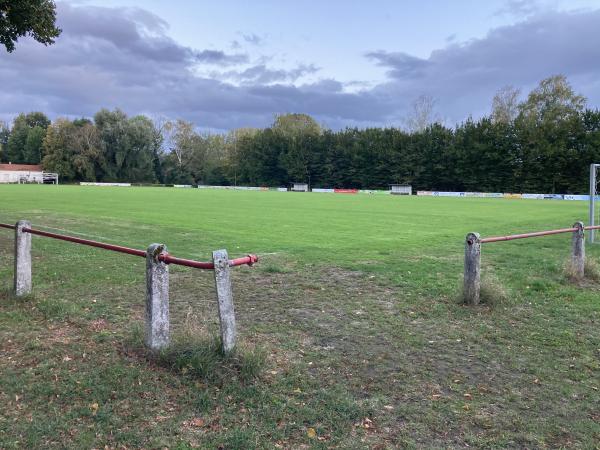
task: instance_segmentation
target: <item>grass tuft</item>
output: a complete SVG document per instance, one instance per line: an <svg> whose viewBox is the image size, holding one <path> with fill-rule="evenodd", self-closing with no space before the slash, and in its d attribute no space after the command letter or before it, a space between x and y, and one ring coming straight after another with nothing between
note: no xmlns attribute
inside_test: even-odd
<svg viewBox="0 0 600 450"><path fill-rule="evenodd" d="M487 273L485 277L481 279L480 290L480 304L488 306L496 306L508 303L510 298L508 293L505 287L495 275ZM462 277L461 282L460 294L458 298L458 303L466 303L462 285Z"/></svg>
<svg viewBox="0 0 600 450"><path fill-rule="evenodd" d="M286 268L279 265L270 264L261 268L262 271L266 273L281 273L281 274L290 272Z"/></svg>
<svg viewBox="0 0 600 450"><path fill-rule="evenodd" d="M585 261L584 274L585 278L591 280L596 281L596 282L600 281L600 265L597 260L590 257L586 257Z"/></svg>
<svg viewBox="0 0 600 450"><path fill-rule="evenodd" d="M596 282L600 281L600 264L594 259L590 257L586 257L585 261L584 272L584 279L587 280ZM578 277L574 269L571 259L570 258L565 261L563 268L563 273L567 281L571 283L579 283L584 280Z"/></svg>
<svg viewBox="0 0 600 450"><path fill-rule="evenodd" d="M78 312L77 306L74 303L67 300L52 298L46 298L37 302L36 305L37 310L43 315L46 320L64 320L76 317Z"/></svg>
<svg viewBox="0 0 600 450"><path fill-rule="evenodd" d="M233 352L223 354L220 337L213 335L201 330L187 330L172 337L170 346L158 352L152 352L146 349L143 344L143 327L136 327L132 332L129 342L136 350L141 351L151 361L174 372L201 380L207 383L220 386L233 382L249 383L258 378L265 364L266 358L266 352L261 348L239 343Z"/></svg>
<svg viewBox="0 0 600 450"><path fill-rule="evenodd" d="M483 280L482 278L480 293L480 303L490 306L496 306L508 303L509 299L509 295L504 285L500 281L500 280L493 275L487 275Z"/></svg>

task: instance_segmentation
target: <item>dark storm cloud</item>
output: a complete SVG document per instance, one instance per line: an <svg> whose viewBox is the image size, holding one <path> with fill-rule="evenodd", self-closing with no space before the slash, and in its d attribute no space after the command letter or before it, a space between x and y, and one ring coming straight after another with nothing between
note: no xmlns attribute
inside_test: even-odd
<svg viewBox="0 0 600 450"><path fill-rule="evenodd" d="M600 12L556 13L535 16L518 24L493 30L484 38L459 44L453 43L423 59L403 52L371 51L364 62L384 67L389 80L373 87L358 80L344 85L339 80L329 79L298 85L303 76L318 73L315 65L307 64L288 69L269 67L269 58L251 62L245 53L231 53L218 49L194 49L180 45L166 35L168 24L145 10L59 5L59 25L65 30L54 46L44 47L28 39L21 40L14 54L0 54L0 118L6 119L22 111L43 110L53 117L91 115L102 107L119 107L131 114L144 113L193 120L198 126L217 129L268 125L276 113L303 112L313 115L318 121L334 128L353 126L398 125L413 99L424 93L435 97L441 113L450 123L488 112L492 96L499 87L510 84L527 90L549 75L562 72L569 77L576 89L589 97L593 106L600 104L600 49L596 44L600 39ZM358 90L352 93L346 91L347 86Z"/></svg>

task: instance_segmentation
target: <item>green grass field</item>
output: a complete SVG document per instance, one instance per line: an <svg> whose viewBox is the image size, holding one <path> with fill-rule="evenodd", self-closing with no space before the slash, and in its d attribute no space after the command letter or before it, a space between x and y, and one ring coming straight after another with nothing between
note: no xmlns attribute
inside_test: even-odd
<svg viewBox="0 0 600 450"><path fill-rule="evenodd" d="M257 253L262 259L256 267L234 269L235 302L241 346L238 356L222 360L213 349L218 328L212 273L171 266L171 311L174 352L158 357L147 354L139 345L144 303L144 260L34 236L34 295L26 300L11 297L13 233L0 229L0 371L0 448L348 448L600 448L600 282L594 264L600 255L600 247L587 246L591 270L585 282L572 283L563 270L570 253L570 236L564 235L483 245L482 264L486 303L474 308L459 303L465 234L472 230L487 236L565 227L588 216L586 202L283 193L183 189L0 185L0 223L29 218L36 227L143 249L153 242L162 242L176 256L208 260L213 249L227 248L231 257Z"/></svg>

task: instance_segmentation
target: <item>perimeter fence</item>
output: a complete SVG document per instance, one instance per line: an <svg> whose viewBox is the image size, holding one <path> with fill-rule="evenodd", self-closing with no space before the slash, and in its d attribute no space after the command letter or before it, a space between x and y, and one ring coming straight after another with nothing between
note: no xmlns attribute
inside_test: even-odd
<svg viewBox="0 0 600 450"><path fill-rule="evenodd" d="M480 234L475 232L467 233L465 241L464 276L463 283L463 293L465 302L469 304L476 305L480 303L480 292L481 284L480 280L481 272L481 245L491 243L546 236L567 233L572 233L572 244L571 263L574 276L579 279L584 278L585 264L585 230L593 230L600 229L600 226L584 226L583 222L580 221L575 223L572 227L566 228L512 235L481 238Z"/></svg>
<svg viewBox="0 0 600 450"><path fill-rule="evenodd" d="M18 298L32 294L32 235L55 239L129 255L146 258L145 345L153 350L159 350L168 346L170 341L169 283L169 264L214 271L214 275L217 298L222 348L225 353L230 352L235 348L236 336L236 323L230 269L237 266L252 265L258 261L258 256L251 254L240 258L230 259L226 250L217 250L212 253L212 261L206 262L175 257L169 254L165 244L151 244L147 250L143 250L65 235L32 228L31 223L26 220L20 220L14 225L0 223L0 228L14 230L14 280L13 287L14 293Z"/></svg>

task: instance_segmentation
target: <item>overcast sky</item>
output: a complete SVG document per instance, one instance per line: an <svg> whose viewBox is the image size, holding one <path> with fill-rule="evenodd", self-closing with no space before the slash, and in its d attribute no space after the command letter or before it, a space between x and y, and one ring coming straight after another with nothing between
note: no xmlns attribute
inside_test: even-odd
<svg viewBox="0 0 600 450"><path fill-rule="evenodd" d="M401 126L413 99L423 94L436 98L437 114L449 125L489 113L492 96L501 86L514 85L526 93L547 75L566 74L576 90L586 96L590 107L600 107L600 0L451 0L374 0L222 1L150 0L65 1L58 2L58 25L64 30L54 46L46 47L29 39L21 39L12 55L0 48L0 119L9 120L17 113L40 109L52 118L90 116L102 107L122 109L128 113L192 120L199 128L219 131L248 126L266 127L277 113L298 112L310 114L322 124L335 129L350 126Z"/></svg>

